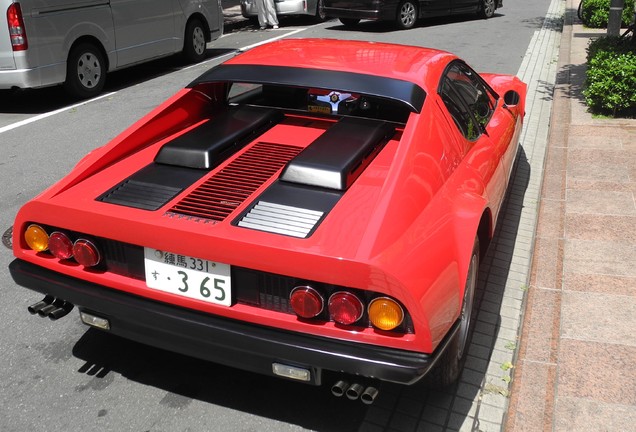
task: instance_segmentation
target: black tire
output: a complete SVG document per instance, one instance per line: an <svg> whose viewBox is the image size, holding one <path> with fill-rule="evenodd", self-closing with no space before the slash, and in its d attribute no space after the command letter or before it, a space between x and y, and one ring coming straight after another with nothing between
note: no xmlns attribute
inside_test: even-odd
<svg viewBox="0 0 636 432"><path fill-rule="evenodd" d="M438 361L433 370L426 376L425 383L428 387L440 388L448 386L456 382L460 375L466 360L469 344L473 330L473 318L475 287L478 276L479 260L479 240L475 239L466 281L460 316L460 328L454 336L446 350Z"/></svg>
<svg viewBox="0 0 636 432"><path fill-rule="evenodd" d="M76 98L85 99L94 97L98 95L102 92L104 86L107 69L106 62L103 53L95 44L88 42L83 42L72 48L67 59L67 65L66 78L64 85L66 91Z"/></svg>
<svg viewBox="0 0 636 432"><path fill-rule="evenodd" d="M188 23L185 29L183 55L185 60L191 63L197 63L203 61L206 56L206 27L199 18L193 18Z"/></svg>
<svg viewBox="0 0 636 432"><path fill-rule="evenodd" d="M417 21L418 15L417 3L412 0L403 0L398 6L396 20L396 24L398 28L403 30L410 29L414 27Z"/></svg>
<svg viewBox="0 0 636 432"><path fill-rule="evenodd" d="M494 16L496 8L496 4L495 0L482 0L479 14L482 18L486 19L491 18Z"/></svg>
<svg viewBox="0 0 636 432"><path fill-rule="evenodd" d="M339 18L339 21L346 27L355 27L360 21L360 19L348 18Z"/></svg>
<svg viewBox="0 0 636 432"><path fill-rule="evenodd" d="M315 20L318 22L322 22L326 20L327 16L324 10L324 0L317 0L316 9Z"/></svg>

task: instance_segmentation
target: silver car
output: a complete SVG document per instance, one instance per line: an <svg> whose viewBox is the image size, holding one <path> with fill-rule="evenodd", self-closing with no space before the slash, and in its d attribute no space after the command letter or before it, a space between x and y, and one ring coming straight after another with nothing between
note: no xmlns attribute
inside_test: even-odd
<svg viewBox="0 0 636 432"><path fill-rule="evenodd" d="M277 16L286 15L307 15L315 17L317 20L322 21L326 19L326 16L323 9L323 0L275 0L275 5ZM257 8L254 0L240 0L241 10L243 17L248 18L257 24Z"/></svg>

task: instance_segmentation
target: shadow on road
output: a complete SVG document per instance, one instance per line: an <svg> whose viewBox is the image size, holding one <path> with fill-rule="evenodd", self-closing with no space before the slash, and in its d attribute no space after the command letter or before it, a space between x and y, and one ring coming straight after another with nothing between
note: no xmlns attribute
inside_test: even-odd
<svg viewBox="0 0 636 432"><path fill-rule="evenodd" d="M97 381L115 372L131 380L165 390L167 394L157 403L175 408L187 406L193 399L304 427L311 430L354 431L363 420L367 407L361 402L332 396L328 386L316 387L251 373L200 360L137 343L90 328L77 343L73 350L73 355L86 362L79 372L94 376ZM93 389L104 388L97 384L90 387Z"/></svg>

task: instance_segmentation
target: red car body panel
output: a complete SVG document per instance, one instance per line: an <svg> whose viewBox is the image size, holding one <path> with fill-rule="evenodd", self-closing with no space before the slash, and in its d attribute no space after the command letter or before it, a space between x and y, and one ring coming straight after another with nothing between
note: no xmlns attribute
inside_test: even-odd
<svg viewBox="0 0 636 432"><path fill-rule="evenodd" d="M226 220L219 222L167 216L165 211L253 147L256 141L307 148L334 122L327 118L313 119L310 125L299 122L312 116L292 113L200 178L155 212L95 200L111 186L153 162L160 147L200 124L214 121L220 110L210 101L224 98L223 89L214 83L202 83L182 90L105 146L91 152L64 178L20 209L14 225L14 253L16 258L59 273L138 296L239 321L311 335L423 353L433 353L458 318L474 240L484 226L487 238L492 236L515 159L524 111L525 85L513 76L481 75L500 96L513 88L521 96L519 104L507 109L501 97L486 130L475 142L469 142L458 130L438 94L439 79L455 56L435 50L375 43L322 40L284 40L250 50L225 63L229 65L262 65L341 71L391 78L413 83L422 88L427 96L420 112L411 112L405 125L399 128L308 238L297 238L247 229L230 223L279 178L280 169L243 201ZM104 271L94 271L28 249L22 234L30 223L53 226L136 245L143 246L270 273L385 294L399 300L412 319L413 331L398 335L368 327L345 328L333 322L313 323L293 315L237 303L229 307L204 302L149 288L144 281Z"/></svg>

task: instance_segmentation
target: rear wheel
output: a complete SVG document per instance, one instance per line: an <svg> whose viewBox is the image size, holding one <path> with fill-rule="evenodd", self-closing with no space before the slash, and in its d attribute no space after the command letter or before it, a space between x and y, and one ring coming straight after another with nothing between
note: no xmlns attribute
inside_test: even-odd
<svg viewBox="0 0 636 432"><path fill-rule="evenodd" d="M66 90L75 97L83 99L94 97L101 93L105 84L106 64L104 57L101 51L95 44L88 42L83 42L72 48L67 61L67 66L66 79L64 85Z"/></svg>
<svg viewBox="0 0 636 432"><path fill-rule="evenodd" d="M403 29L408 29L413 28L417 20L417 8L416 3L412 0L403 0L398 7L396 21L398 28Z"/></svg>
<svg viewBox="0 0 636 432"><path fill-rule="evenodd" d="M205 25L200 20L195 18L187 23L184 39L184 46L183 53L186 60L193 63L199 62L205 59L206 53Z"/></svg>
<svg viewBox="0 0 636 432"><path fill-rule="evenodd" d="M480 16L483 18L489 18L493 17L495 12L496 8L495 0L482 0L480 12Z"/></svg>
<svg viewBox="0 0 636 432"><path fill-rule="evenodd" d="M346 27L354 27L359 23L360 19L348 18L339 18L340 22Z"/></svg>
<svg viewBox="0 0 636 432"><path fill-rule="evenodd" d="M328 18L324 10L324 0L317 0L316 9L315 19L320 22L324 21Z"/></svg>
<svg viewBox="0 0 636 432"><path fill-rule="evenodd" d="M474 305L475 288L478 275L479 259L479 242L477 238L475 240L465 285L463 300L459 320L459 328L446 350L434 368L426 378L426 384L433 387L445 387L455 382L459 377L466 360L469 343L473 328L472 321Z"/></svg>

